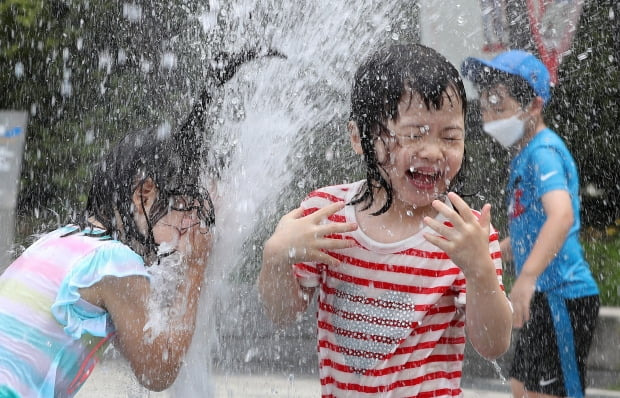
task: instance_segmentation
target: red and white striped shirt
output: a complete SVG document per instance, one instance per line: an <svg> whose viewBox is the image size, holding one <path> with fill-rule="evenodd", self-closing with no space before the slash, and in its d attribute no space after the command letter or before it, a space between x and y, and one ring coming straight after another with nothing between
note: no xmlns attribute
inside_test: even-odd
<svg viewBox="0 0 620 398"><path fill-rule="evenodd" d="M352 248L328 252L342 262L338 267L330 267L321 263L300 263L295 265L295 272L302 287L319 287L318 320L318 345L322 397L462 397L460 382L465 343L465 299L466 281L463 273L450 259L447 254L424 239L423 234L432 230L426 228L405 240L393 243L379 243L358 230L331 238L352 239L358 244ZM352 184L326 187L313 192L302 202L306 215L337 201L350 202L360 188L363 180ZM489 238L489 249L502 290L502 273L498 234L493 230ZM356 222L354 206L347 206L342 210L328 218L330 222ZM439 215L438 220L446 219Z"/></svg>

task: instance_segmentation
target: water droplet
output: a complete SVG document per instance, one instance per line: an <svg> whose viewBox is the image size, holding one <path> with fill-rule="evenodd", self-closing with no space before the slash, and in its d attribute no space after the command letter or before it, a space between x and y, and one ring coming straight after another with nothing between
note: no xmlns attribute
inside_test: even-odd
<svg viewBox="0 0 620 398"><path fill-rule="evenodd" d="M149 73L151 70L151 62L145 59L142 59L140 63L140 68L143 73Z"/></svg>
<svg viewBox="0 0 620 398"><path fill-rule="evenodd" d="M86 131L85 136L85 143L88 144L92 144L95 138L95 134L93 130L91 129L90 129Z"/></svg>
<svg viewBox="0 0 620 398"><path fill-rule="evenodd" d="M127 60L127 56L125 50L123 49L119 49L117 55L117 61L119 65L123 65L125 64Z"/></svg>
<svg viewBox="0 0 620 398"><path fill-rule="evenodd" d="M142 8L140 5L133 3L124 3L123 6L123 16L127 19L132 22L137 22L141 20L142 16Z"/></svg>
<svg viewBox="0 0 620 398"><path fill-rule="evenodd" d="M160 64L162 68L169 71L175 68L177 64L177 59L176 54L175 54L171 52L166 52L162 55L161 64Z"/></svg>
<svg viewBox="0 0 620 398"><path fill-rule="evenodd" d="M326 151L325 154L325 158L328 162L329 161L333 160L334 156L334 154L333 147L329 147Z"/></svg>
<svg viewBox="0 0 620 398"><path fill-rule="evenodd" d="M24 66L22 62L17 62L15 65L15 75L17 78L21 78L23 76L24 72Z"/></svg>
<svg viewBox="0 0 620 398"><path fill-rule="evenodd" d="M498 375L502 384L506 384L507 382L506 378L505 377L502 373L502 369L501 368L496 360L491 360L493 361L490 361Z"/></svg>
<svg viewBox="0 0 620 398"><path fill-rule="evenodd" d="M160 140L165 138L169 136L171 131L171 126L169 122L168 121L164 121L157 129L157 138Z"/></svg>
<svg viewBox="0 0 620 398"><path fill-rule="evenodd" d="M254 347L251 347L246 353L246 354L244 358L244 362L249 363L259 352L258 348Z"/></svg>

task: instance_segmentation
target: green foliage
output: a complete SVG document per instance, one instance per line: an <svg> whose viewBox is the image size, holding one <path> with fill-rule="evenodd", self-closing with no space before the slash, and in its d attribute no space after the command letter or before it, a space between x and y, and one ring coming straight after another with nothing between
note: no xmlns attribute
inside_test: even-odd
<svg viewBox="0 0 620 398"><path fill-rule="evenodd" d="M584 241L584 247L587 261L589 262L592 272L599 286L602 306L620 306L620 235L614 238L610 238Z"/></svg>
<svg viewBox="0 0 620 398"><path fill-rule="evenodd" d="M197 37L195 18L189 18L190 13L195 12L200 2L179 1L173 2L163 1L151 2L137 18L127 18L124 1L57 0L6 0L0 3L0 84L4 91L0 99L0 108L30 110L20 190L19 211L22 218L36 211L41 215L57 213L61 223L72 217L84 205L92 166L111 143L128 131L165 122L174 125L178 115L186 111L187 101L201 86L196 70L201 71L200 63L181 58L200 57L184 45L177 45L174 41L182 30ZM173 74L159 66L164 53L172 50L179 59L177 71Z"/></svg>
<svg viewBox="0 0 620 398"><path fill-rule="evenodd" d="M32 28L38 20L44 8L44 1L40 0L4 0L0 5L0 21L6 26L14 25L26 28Z"/></svg>
<svg viewBox="0 0 620 398"><path fill-rule="evenodd" d="M571 53L565 57L559 72L559 84L554 93L554 98L547 112L547 120L566 140L579 166L582 185L585 189L582 193L582 212L584 224L602 229L620 216L620 184L618 180L617 167L620 154L620 134L618 134L618 117L620 109L620 72L618 65L620 58L620 3L614 0L589 0L585 4L583 13Z"/></svg>

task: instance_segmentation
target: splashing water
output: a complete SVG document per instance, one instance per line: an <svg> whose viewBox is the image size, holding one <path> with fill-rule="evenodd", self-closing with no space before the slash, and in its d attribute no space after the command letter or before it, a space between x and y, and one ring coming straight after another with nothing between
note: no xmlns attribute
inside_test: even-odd
<svg viewBox="0 0 620 398"><path fill-rule="evenodd" d="M184 269L186 266L184 263L182 254L178 252L173 253L160 258L159 262L148 267L148 272L150 276L151 285L158 287L151 290L148 303L148 320L144 327L144 338L148 340L152 341L166 328L173 327L177 324L171 316L175 316L170 311L178 287L182 281L182 277L185 273ZM158 251L158 254L166 253L172 249L174 249L174 245L161 244Z"/></svg>
<svg viewBox="0 0 620 398"><path fill-rule="evenodd" d="M245 315L230 303L238 303L242 306L257 301L251 278L240 283L232 277L240 263L250 261L246 251L259 253L263 244L248 244L267 219L282 216L282 203L294 195L287 195L287 186L294 185L297 201L317 185L305 169L304 158L317 144L315 133L331 123L344 127L348 110L348 92L352 82L352 75L360 61L380 43L393 40L395 27L408 26L403 21L411 10L392 2L360 2L356 4L343 0L327 2L283 2L258 0L221 3L210 1L210 12L200 16L204 28L223 41L228 52L251 47L275 49L286 55L286 59L264 58L243 66L225 87L213 131L208 144L211 154L226 156L229 166L224 172L214 195L217 214L216 242L211 256L194 339L179 378L173 387L172 396L207 396L214 392L209 378L211 352L229 350L221 336L227 329L251 338L251 334L266 333L258 328L260 314ZM325 155L321 161L324 167L342 168L341 159ZM333 142L346 133L340 129L328 138L327 153L334 154ZM216 370L221 373L234 372L234 365L224 361ZM257 347L246 352L252 357L261 354L263 347ZM298 204L286 203L286 212ZM405 40L405 34L395 36Z"/></svg>
<svg viewBox="0 0 620 398"><path fill-rule="evenodd" d="M502 371L501 367L498 363L497 360L493 360L489 362L493 365L493 366L502 384L504 385L508 384L508 382L506 378L502 373Z"/></svg>

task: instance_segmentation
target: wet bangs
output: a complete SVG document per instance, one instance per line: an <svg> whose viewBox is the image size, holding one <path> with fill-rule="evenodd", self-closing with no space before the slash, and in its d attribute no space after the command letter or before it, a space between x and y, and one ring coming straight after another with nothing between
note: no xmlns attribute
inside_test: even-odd
<svg viewBox="0 0 620 398"><path fill-rule="evenodd" d="M410 83L406 82L403 94L400 101L409 101L411 105L415 96L419 96L427 111L436 110L440 110L445 104L446 97L452 107L458 106L463 110L463 114L465 115L467 102L464 102L456 86L452 84L450 84L445 87L434 89L432 91L428 92L412 89Z"/></svg>

